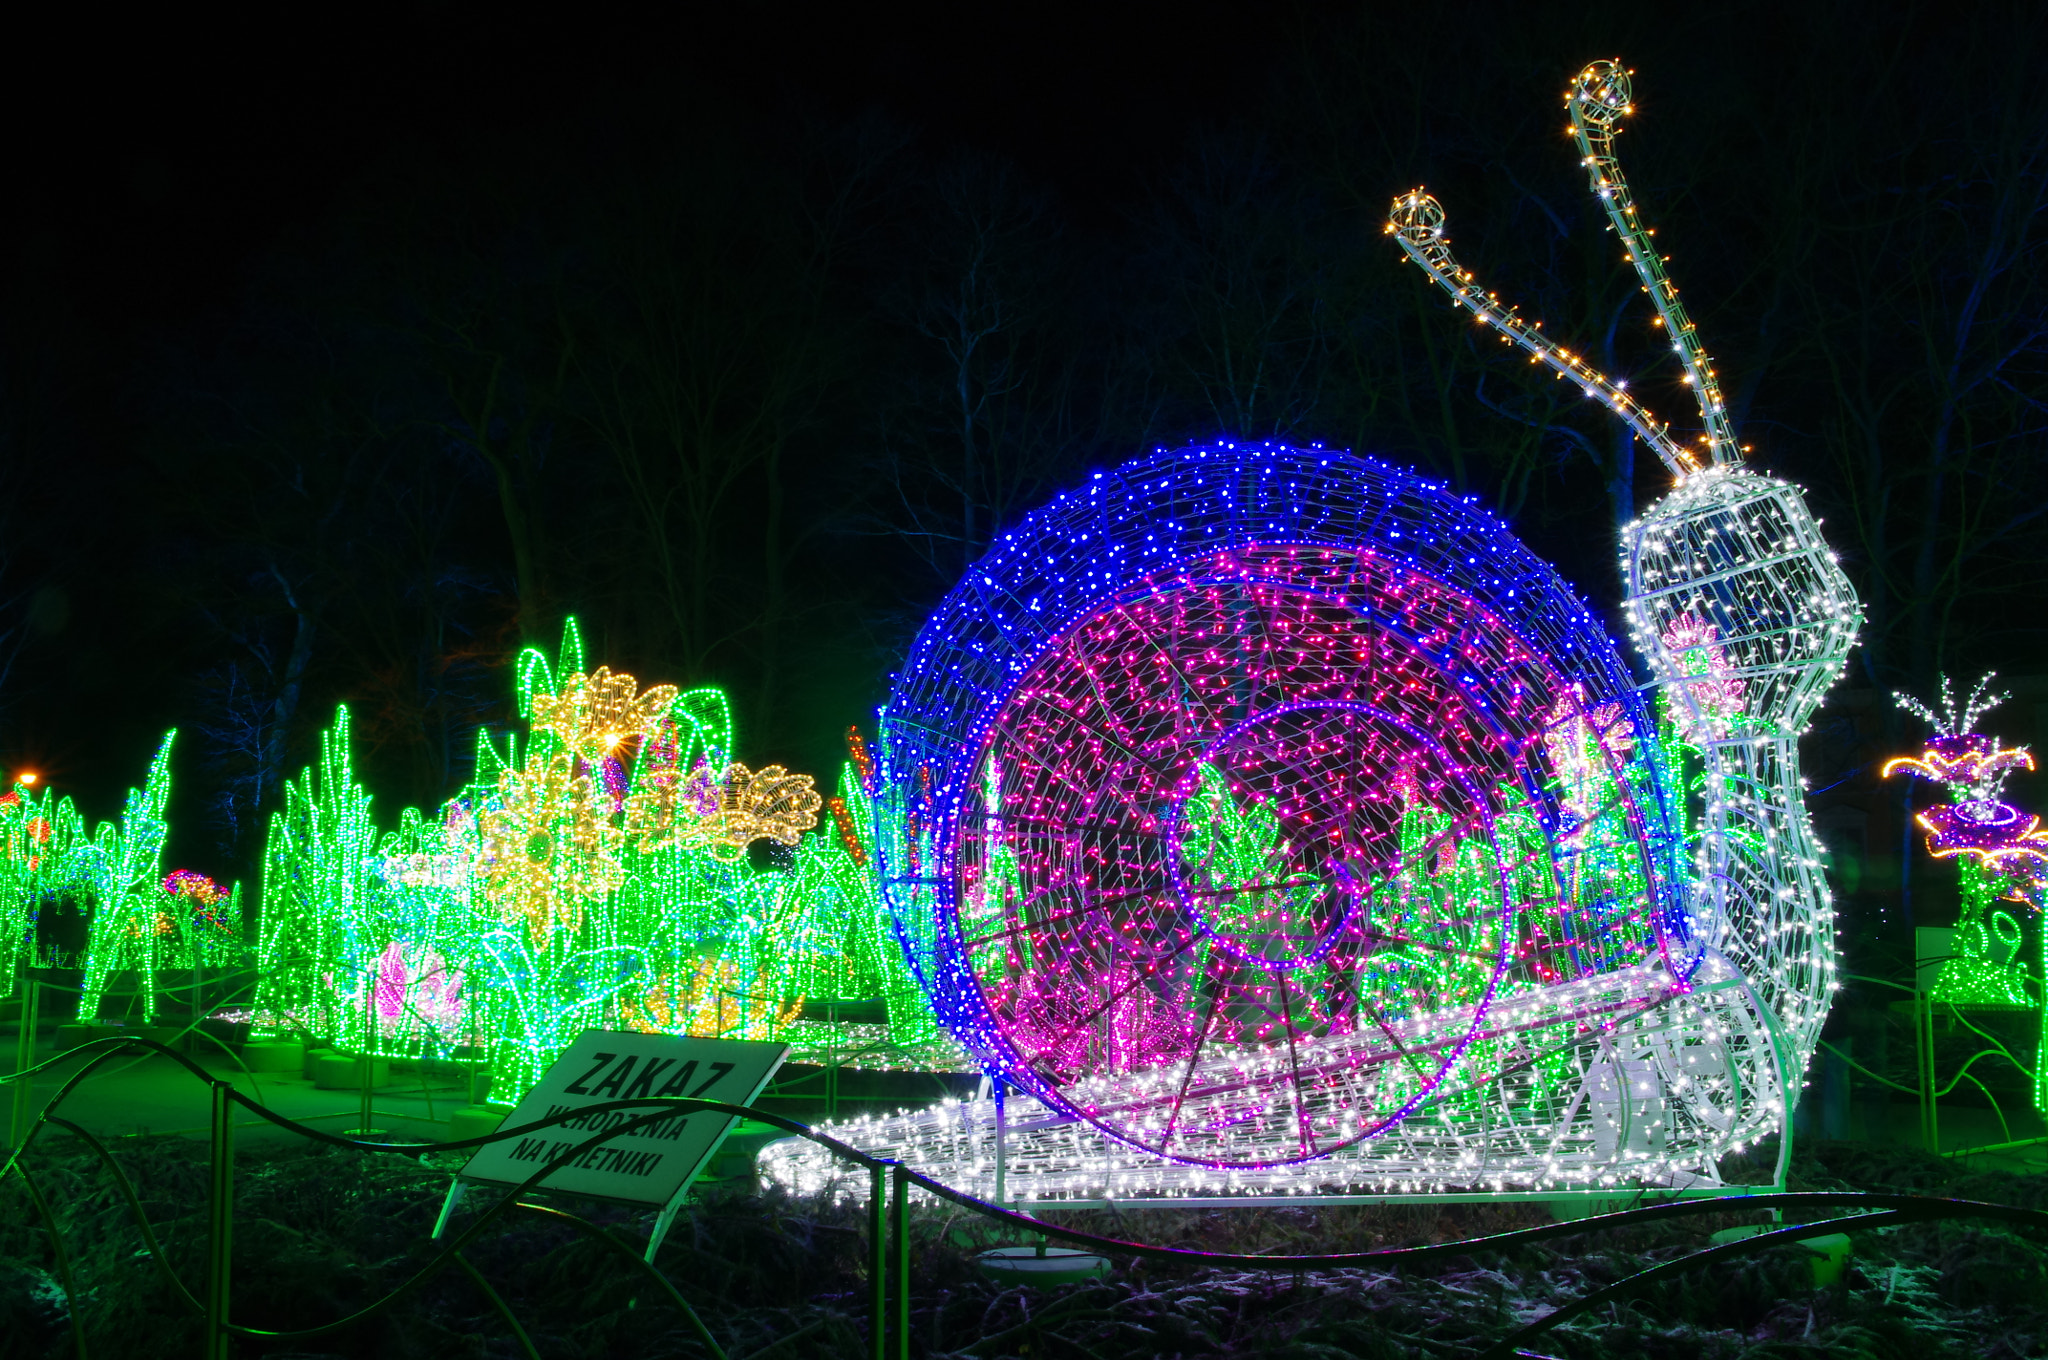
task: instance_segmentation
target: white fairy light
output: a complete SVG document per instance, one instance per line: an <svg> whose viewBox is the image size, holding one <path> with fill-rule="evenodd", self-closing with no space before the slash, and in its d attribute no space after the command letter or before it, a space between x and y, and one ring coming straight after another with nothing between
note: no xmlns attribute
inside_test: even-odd
<svg viewBox="0 0 2048 1360"><path fill-rule="evenodd" d="M1607 406L1655 450L1679 480L1620 537L1630 639L1703 767L1703 808L1681 881L1653 887L1631 908L1649 913L1668 891L1686 924L1649 955L1471 1001L1410 1005L1381 1025L1334 1026L1281 1048L1244 1036L1155 1068L1115 1066L1041 1080L1039 1099L1011 1088L1004 1103L998 1168L997 1102L990 1098L826 1126L841 1141L920 1168L969 1193L1043 1203L1289 1194L1327 1195L1719 1184L1718 1159L1781 1133L1836 988L1834 913L1804 806L1797 744L1821 698L1839 676L1861 620L1857 600L1798 488L1743 468L1713 369L1649 239L1612 151L1616 121L1631 108L1627 72L1607 61L1587 66L1566 96L1585 168L1652 300L1706 425L1700 452L1681 444L1625 391L1481 289L1449 253L1441 207L1420 189L1395 199L1388 230L1459 306ZM1546 780L1571 786L1570 761L1615 754L1597 698L1574 704L1546 696L1561 717L1523 756ZM1125 524L1142 511L1167 524L1200 499L1245 483L1175 476L1149 464L1154 481L1116 480ZM862 1192L815 1145L791 1141L763 1153L765 1174L793 1190ZM970 1005L957 1011L956 1034L997 1068L1016 1056L994 1022ZM1177 1160L1140 1147L1174 1119L1203 1120L1202 1156ZM1419 550L1392 515L1358 527L1355 551L1409 558ZM1426 1083L1413 1074L1411 1052L1464 1035L1457 1057ZM1321 1120L1333 1150L1298 1157L1291 1127ZM1573 859L1576 813L1543 830L1556 862ZM909 910L898 915L916 959L941 960L944 952L913 937L929 918ZM953 686L986 662L922 657ZM913 829L906 849L914 866L942 863ZM1546 903L1526 896L1514 908L1519 923L1540 922ZM1107 517L1074 515L1069 533L1100 532ZM930 901L929 879L904 879L906 900ZM1146 533L1123 547L1140 556L1162 550ZM964 971L941 980L973 1000ZM1334 500L1324 508L1333 522L1349 512ZM1304 471L1296 494L1317 494Z"/></svg>

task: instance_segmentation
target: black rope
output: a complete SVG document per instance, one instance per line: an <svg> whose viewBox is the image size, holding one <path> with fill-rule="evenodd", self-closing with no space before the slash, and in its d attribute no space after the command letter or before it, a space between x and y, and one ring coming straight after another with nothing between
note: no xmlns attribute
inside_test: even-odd
<svg viewBox="0 0 2048 1360"><path fill-rule="evenodd" d="M1508 1251L1538 1241L1729 1211L1850 1209L1848 1214L1758 1234L1658 1265L1586 1296L1510 1334L1484 1354L1507 1357L1521 1343L1620 1295L1696 1266L1806 1237L1954 1218L1988 1219L2028 1231L2048 1233L2048 1212L1980 1202L1858 1191L1811 1191L1683 1199L1597 1216L1443 1243L1346 1253L1277 1256L1155 1246L1084 1232L989 1203L906 1167L906 1178L926 1192L992 1220L1112 1255L1281 1271L1399 1266L1449 1255ZM266 1121L313 1141L365 1151L418 1155L478 1148L603 1113L643 1111L558 1153L469 1225L445 1249L382 1299L329 1324L282 1333L230 1325L234 1335L271 1340L299 1340L334 1333L378 1314L452 1264L471 1270L458 1254L501 1214L516 1207L561 1217L601 1234L617 1249L632 1254L604 1229L567 1213L518 1203L547 1177L613 1139L690 1114L711 1113L755 1119L817 1144L843 1161L868 1169L894 1165L786 1117L746 1106L699 1098L649 1097L590 1104L491 1134L436 1143L391 1143L330 1134L279 1114L212 1076L182 1054L147 1039L118 1037L95 1041L0 1080L15 1081L94 1049L101 1050L62 1086L0 1172L21 1170L17 1162L46 1124L56 1123L84 1135L77 1125L54 1117L54 1109L97 1067L136 1046L169 1056L210 1086L227 1086L228 1098ZM131 1187L126 1197L152 1255L195 1307L197 1301L167 1265ZM652 1262L639 1261L687 1315L715 1354L718 1346L693 1309ZM87 1133L87 1139L111 1165L106 1149Z"/></svg>

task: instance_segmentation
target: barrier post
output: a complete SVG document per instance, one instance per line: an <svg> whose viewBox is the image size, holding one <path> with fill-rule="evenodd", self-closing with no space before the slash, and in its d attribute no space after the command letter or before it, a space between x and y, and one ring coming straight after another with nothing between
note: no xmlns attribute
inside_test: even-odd
<svg viewBox="0 0 2048 1360"><path fill-rule="evenodd" d="M1004 1076L994 1076L991 1086L994 1105L995 1164L995 1203L1008 1207L1006 1178L1007 1168L1006 1123L1006 1088Z"/></svg>
<svg viewBox="0 0 2048 1360"><path fill-rule="evenodd" d="M878 1163L870 1167L869 1241L871 1340L871 1360L884 1360L887 1318L886 1287L888 1264L886 1220L886 1166Z"/></svg>
<svg viewBox="0 0 2048 1360"><path fill-rule="evenodd" d="M909 1247L907 1206L909 1195L909 1169L898 1162L893 1167L893 1188L891 1212L894 1241L894 1266L896 1342L895 1353L899 1360L910 1360L910 1312L911 1284L909 1271L910 1251Z"/></svg>
<svg viewBox="0 0 2048 1360"><path fill-rule="evenodd" d="M227 1328L230 1301L234 1110L229 1083L216 1081L212 1084L209 1194L208 1199L208 1250L203 1351L204 1360L229 1360L231 1343Z"/></svg>
<svg viewBox="0 0 2048 1360"><path fill-rule="evenodd" d="M34 1065L38 1034L41 982L30 977L24 983L14 1071L22 1072ZM33 1100L33 1079L26 1079L13 1082L10 1128L10 1146L19 1148L26 1139L32 1122Z"/></svg>
<svg viewBox="0 0 2048 1360"><path fill-rule="evenodd" d="M1914 997L1915 1023L1915 1044L1919 1070L1921 1129L1923 1144L1929 1152L1939 1153L1939 1141L1934 1034L1934 1000L1931 994L1922 991Z"/></svg>
<svg viewBox="0 0 2048 1360"><path fill-rule="evenodd" d="M374 1128L373 1094L374 1042L377 1033L375 1004L377 983L381 977L381 964L374 964L365 985L364 1032L358 1063L359 1083L359 1111L358 1126L354 1133L361 1137L371 1137L380 1132Z"/></svg>

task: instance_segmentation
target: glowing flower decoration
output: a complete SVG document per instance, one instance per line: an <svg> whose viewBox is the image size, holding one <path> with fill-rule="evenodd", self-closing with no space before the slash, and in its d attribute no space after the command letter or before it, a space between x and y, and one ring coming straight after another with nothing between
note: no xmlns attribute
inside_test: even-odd
<svg viewBox="0 0 2048 1360"><path fill-rule="evenodd" d="M599 769L606 796L614 813L621 811L629 785L629 778L624 761L614 756L603 759Z"/></svg>
<svg viewBox="0 0 2048 1360"><path fill-rule="evenodd" d="M392 855L376 861L376 872L392 887L433 888L458 891L468 885L471 870L469 857L457 853L415 853L408 855Z"/></svg>
<svg viewBox="0 0 2048 1360"><path fill-rule="evenodd" d="M404 943L395 940L379 955L372 1003L386 1035L396 1033L408 1013L432 1028L446 1029L458 1026L466 1013L460 970L451 968L437 952L428 947L419 957L417 973L409 966Z"/></svg>
<svg viewBox="0 0 2048 1360"><path fill-rule="evenodd" d="M707 765L700 763L690 776L683 789L684 804L691 813L700 818L713 816L719 811L721 796L720 779Z"/></svg>
<svg viewBox="0 0 2048 1360"><path fill-rule="evenodd" d="M1940 676L1940 698L1936 706L1925 705L1911 695L1895 693L1894 698L1901 707L1923 719L1938 737L1956 737L1970 734L1981 717L2009 697L2004 691L1993 695L1988 688L1996 673L1989 672L1977 682L1966 699L1959 700L1954 693L1951 681L1945 673Z"/></svg>
<svg viewBox="0 0 2048 1360"><path fill-rule="evenodd" d="M2036 845L2048 847L2048 833L2039 829L2039 818L2002 802L1987 799L1966 801L1932 808L1918 815L1917 820L1929 834L1928 849L1936 859L1970 853L1983 861L1988 856Z"/></svg>
<svg viewBox="0 0 2048 1360"><path fill-rule="evenodd" d="M1683 738L1695 742L1729 733L1733 718L1744 708L1745 682L1734 675L1720 644L1718 627L1689 611L1672 620L1661 635L1662 645L1675 660L1675 670L1687 677L1682 686L1687 701L1674 705L1674 715Z"/></svg>
<svg viewBox="0 0 2048 1360"><path fill-rule="evenodd" d="M485 893L506 919L524 918L531 938L538 940L557 927L573 929L581 922L585 904L618 888L625 878L618 855L625 835L604 819L604 804L587 774L581 774L568 753L558 753L538 770L506 770L499 783L499 805L479 812L482 847L475 870Z"/></svg>
<svg viewBox="0 0 2048 1360"><path fill-rule="evenodd" d="M2048 901L2048 833L2036 832L2031 838L2014 846L1982 852L1979 856L1988 874L1999 880L2003 889L2000 895L2004 899L2042 908Z"/></svg>
<svg viewBox="0 0 2048 1360"><path fill-rule="evenodd" d="M669 721L643 745L634 788L619 804L625 815L625 834L642 852L649 853L675 844L679 806L690 806L695 800L692 792L699 781L696 775L686 782L680 768L681 746L676 725ZM701 815L704 809L692 808Z"/></svg>
<svg viewBox="0 0 2048 1360"><path fill-rule="evenodd" d="M132 916L126 921L125 932L128 939L140 939L146 935L165 936L175 933L176 923L167 912L157 911L143 916Z"/></svg>
<svg viewBox="0 0 2048 1360"><path fill-rule="evenodd" d="M206 876L195 871L181 869L173 871L163 879L161 884L163 891L173 896L181 897L198 906L212 906L227 896L226 890Z"/></svg>
<svg viewBox="0 0 2048 1360"><path fill-rule="evenodd" d="M1602 794L1603 785L1611 781L1634 748L1634 736L1618 703L1604 703L1588 709L1583 685L1575 682L1557 701L1546 717L1543 740L1560 785L1560 802L1582 822L1593 819L1609 802Z"/></svg>
<svg viewBox="0 0 2048 1360"><path fill-rule="evenodd" d="M816 827L823 802L810 775L793 774L776 764L751 772L741 762L730 765L723 786L709 786L701 791L707 796L690 809L709 805L709 812L699 813L694 823L682 825L676 840L687 846L702 846L713 858L726 863L738 862L752 841L764 839L794 847L804 833ZM686 802L692 790L686 789Z"/></svg>
<svg viewBox="0 0 2048 1360"><path fill-rule="evenodd" d="M2025 748L2003 748L1996 738L1972 733L1934 736L1918 756L1896 758L1886 763L1881 773L1886 777L1899 770L1938 783L1989 788L2002 781L2003 774L2019 769L2032 770L2035 762Z"/></svg>
<svg viewBox="0 0 2048 1360"><path fill-rule="evenodd" d="M665 973L642 993L625 998L621 1012L628 1028L645 1033L670 1033L703 1038L772 1039L799 1016L804 997L774 997L772 969L763 964L750 980L730 958L722 957L701 959L685 978Z"/></svg>
<svg viewBox="0 0 2048 1360"><path fill-rule="evenodd" d="M534 696L530 720L533 730L550 732L579 759L594 765L616 754L630 739L651 737L662 731L668 712L680 693L675 685L657 685L640 694L633 676L612 673L602 665L590 674L570 674L556 694Z"/></svg>

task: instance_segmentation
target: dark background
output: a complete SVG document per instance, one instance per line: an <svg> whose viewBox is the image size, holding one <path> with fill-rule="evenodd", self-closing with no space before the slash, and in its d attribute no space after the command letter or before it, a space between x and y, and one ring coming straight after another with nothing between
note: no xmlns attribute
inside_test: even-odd
<svg viewBox="0 0 2048 1360"><path fill-rule="evenodd" d="M1870 763L1918 740L1886 696L1997 667L2021 692L1991 727L2030 740L2048 692L2036 592L2048 541L2041 431L2048 341L2048 66L2032 6L1375 7L1293 4L792 12L671 9L652 21L581 6L523 13L431 5L303 19L86 19L15 48L0 341L0 760L44 771L96 817L114 814L164 727L179 726L173 854L220 877L251 874L266 813L344 700L382 817L445 798L466 779L476 726L510 720L509 659L579 613L600 660L652 682L721 683L734 694L742 759L834 775L847 723L868 720L919 621L983 544L1056 488L1155 445L1226 435L1326 442L1428 467L1487 500L1611 616L1615 528L1669 480L1607 417L1461 324L1381 233L1390 195L1423 181L1444 200L1463 263L1685 429L1695 417L1564 137L1563 86L1588 58L1620 54L1639 72L1622 155L1762 467L1808 485L1870 613L1865 643L1809 751L1827 835L1855 864L1851 916L1902 925L1913 911L1900 790L1875 784Z"/></svg>

